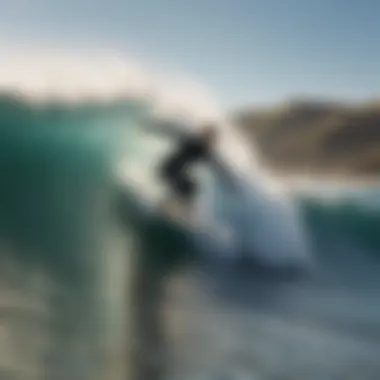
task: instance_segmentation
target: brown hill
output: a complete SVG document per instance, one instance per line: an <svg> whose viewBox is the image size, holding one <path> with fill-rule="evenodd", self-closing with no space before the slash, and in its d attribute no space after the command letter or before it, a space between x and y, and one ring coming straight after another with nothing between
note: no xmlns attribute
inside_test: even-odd
<svg viewBox="0 0 380 380"><path fill-rule="evenodd" d="M362 105L358 105L312 101L291 101L280 106L264 109L248 109L237 112L234 117L241 131L249 138L256 141L261 155L268 164L274 169L284 173L298 173L311 171L322 174L373 175L380 174L380 102L374 102Z"/></svg>

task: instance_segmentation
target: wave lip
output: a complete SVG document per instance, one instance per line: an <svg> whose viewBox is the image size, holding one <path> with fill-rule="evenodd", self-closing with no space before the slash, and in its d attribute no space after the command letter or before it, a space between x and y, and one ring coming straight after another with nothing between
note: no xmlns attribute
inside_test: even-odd
<svg viewBox="0 0 380 380"><path fill-rule="evenodd" d="M156 112L168 116L178 116L190 120L213 120L221 118L220 108L210 90L201 84L198 79L175 73L166 74L157 69L149 70L142 64L132 57L113 51L71 51L60 49L43 49L23 47L19 49L0 46L0 53L5 58L0 61L0 91L11 92L37 103L53 100L63 102L73 103L80 102L107 102L122 98L136 98L152 104Z"/></svg>

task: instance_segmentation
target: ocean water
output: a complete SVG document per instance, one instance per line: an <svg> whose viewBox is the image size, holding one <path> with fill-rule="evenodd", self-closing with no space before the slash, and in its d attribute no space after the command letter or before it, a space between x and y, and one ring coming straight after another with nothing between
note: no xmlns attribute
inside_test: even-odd
<svg viewBox="0 0 380 380"><path fill-rule="evenodd" d="M378 296L380 263L380 238L378 233L380 187L348 187L327 189L321 184L316 185L313 192L288 189L280 195L273 194L259 175L241 171L242 193L235 197L225 191L215 177L206 182L200 208L207 211L212 229L190 232L154 214L149 207L160 192L154 177L154 166L169 146L140 131L150 111L143 102L126 99L106 103L91 101L68 104L57 102L36 103L4 95L0 100L0 223L1 249L0 304L2 320L0 328L0 378L18 379L157 378L146 367L161 367L163 379L378 379L380 375L380 300ZM145 340L145 356L134 349L135 337ZM161 365L152 364L153 355Z"/></svg>

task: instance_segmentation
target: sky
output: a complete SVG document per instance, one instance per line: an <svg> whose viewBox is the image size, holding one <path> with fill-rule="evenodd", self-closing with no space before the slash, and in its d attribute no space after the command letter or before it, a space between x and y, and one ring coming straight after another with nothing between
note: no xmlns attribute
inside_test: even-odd
<svg viewBox="0 0 380 380"><path fill-rule="evenodd" d="M359 100L380 96L380 24L379 20L380 2L367 0L132 0L15 0L8 2L3 0L0 4L0 41L7 43L47 44L80 49L91 47L113 49L130 54L144 62L187 73L207 84L215 91L224 106L232 108L257 103L270 103L280 101L287 97L311 96Z"/></svg>

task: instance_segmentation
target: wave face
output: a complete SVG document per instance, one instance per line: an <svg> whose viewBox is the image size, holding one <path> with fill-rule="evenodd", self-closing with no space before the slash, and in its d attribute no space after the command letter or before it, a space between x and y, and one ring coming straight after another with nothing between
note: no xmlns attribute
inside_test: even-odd
<svg viewBox="0 0 380 380"><path fill-rule="evenodd" d="M6 375L17 374L18 378L41 378L43 372L49 379L56 379L59 371L62 379L85 379L104 369L109 360L118 367L124 341L118 338L127 318L121 307L125 302L125 282L132 265L128 266L128 257L146 252L153 263L167 266L168 250L176 258L194 244L205 253L213 253L211 263L198 263L201 274L190 271L178 280L185 284L186 292L167 301L171 326L183 323L182 332L199 333L199 339L188 343L172 327L169 341L175 351L173 361L192 371L213 374L223 361L226 366L224 372L247 371L268 379L276 375L304 379L307 368L326 360L323 377L360 371L362 380L370 373L380 373L375 354L378 350L380 305L374 290L379 284L378 276L380 243L376 228L380 212L369 200L377 198L377 189L368 195L358 188L355 200L339 193L333 203L309 195L293 193L286 197L272 195L256 167L253 178L243 169L243 193L237 200L224 192L215 178L206 182L206 190L200 204L214 224L224 224L235 238L227 242L220 237L195 235L190 241L184 231L162 220L155 224L147 224L146 210L137 204L161 194L152 174L152 161L169 149L169 145L141 133L140 128L150 110L144 102L125 99L102 102L91 100L67 104L59 101L36 103L17 97L5 95L0 98L0 176L1 296L8 314L5 326L19 350L6 352L2 370ZM313 258L314 275L290 280L281 278L281 262L288 258ZM257 259L247 279L231 263L219 259L226 253L233 257L243 254ZM127 222L121 229L116 216L115 196L121 185ZM143 248L131 248L137 234L143 234ZM297 359L283 356L290 345ZM137 230L134 218L139 219L139 227L149 225L151 229ZM328 345L331 355L328 361L324 355ZM6 336L0 345L10 347ZM203 336L199 331L204 327L209 332ZM356 357L357 367L349 366ZM22 327L26 334L16 334ZM190 344L192 355L186 353Z"/></svg>
<svg viewBox="0 0 380 380"><path fill-rule="evenodd" d="M377 226L380 216L380 209L378 199L380 192L380 186L374 185L370 188L360 188L360 185L355 189L337 190L333 197L329 199L323 199L310 195L308 197L300 195L300 200L306 222L314 232L323 235L327 238L339 238L367 252L371 252L374 254L380 253L380 239Z"/></svg>
<svg viewBox="0 0 380 380"><path fill-rule="evenodd" d="M56 379L59 372L62 379L85 379L101 369L107 331L105 321L109 293L105 290L107 275L108 255L118 251L118 241L112 209L112 195L115 187L114 166L128 143L128 127L137 121L144 107L136 102L116 102L105 105L96 101L69 105L61 102L35 104L18 97L4 95L0 101L0 142L1 192L0 196L1 274L1 308L7 311L8 317L5 326L8 336L2 336L1 346L4 351L1 374L18 378L43 378ZM113 244L105 244L110 238ZM12 352L12 343L16 351Z"/></svg>

